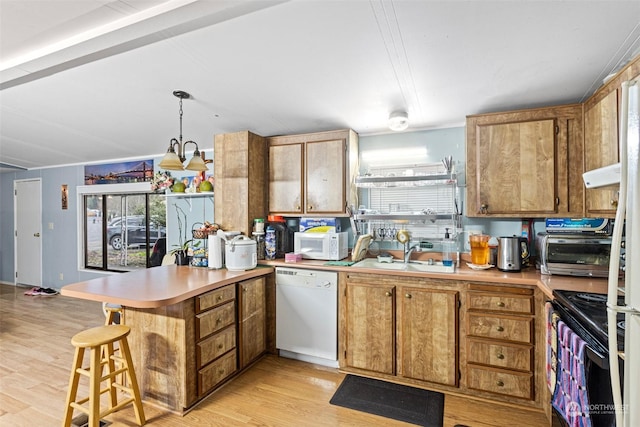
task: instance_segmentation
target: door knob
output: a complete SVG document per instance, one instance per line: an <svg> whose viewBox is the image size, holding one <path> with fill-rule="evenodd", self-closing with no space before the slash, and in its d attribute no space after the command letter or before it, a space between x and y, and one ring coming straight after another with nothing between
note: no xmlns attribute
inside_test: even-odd
<svg viewBox="0 0 640 427"><path fill-rule="evenodd" d="M36 233L34 233L34 237L40 237L40 233L38 232Z"/></svg>

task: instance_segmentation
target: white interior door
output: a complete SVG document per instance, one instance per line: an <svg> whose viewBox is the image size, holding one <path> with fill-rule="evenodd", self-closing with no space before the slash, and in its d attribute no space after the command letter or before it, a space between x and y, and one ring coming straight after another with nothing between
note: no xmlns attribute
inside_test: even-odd
<svg viewBox="0 0 640 427"><path fill-rule="evenodd" d="M25 180L15 181L14 186L15 250L15 269L16 273L15 284L25 284L31 286L42 286L42 228L41 179L32 180Z"/></svg>

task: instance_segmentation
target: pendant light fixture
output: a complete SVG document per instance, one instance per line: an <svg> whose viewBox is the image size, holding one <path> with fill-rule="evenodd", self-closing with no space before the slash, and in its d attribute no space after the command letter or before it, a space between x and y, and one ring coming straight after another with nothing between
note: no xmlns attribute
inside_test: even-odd
<svg viewBox="0 0 640 427"><path fill-rule="evenodd" d="M171 138L168 150L159 165L160 169L173 170L179 170L206 171L207 167L205 161L201 156L196 142L189 140L182 143L182 124L183 108L182 110L183 99L190 99L190 94L180 90L176 90L172 94L179 99L179 118L180 128L179 139ZM186 160L185 151L186 145L191 143L195 146L193 156L185 168L182 163Z"/></svg>

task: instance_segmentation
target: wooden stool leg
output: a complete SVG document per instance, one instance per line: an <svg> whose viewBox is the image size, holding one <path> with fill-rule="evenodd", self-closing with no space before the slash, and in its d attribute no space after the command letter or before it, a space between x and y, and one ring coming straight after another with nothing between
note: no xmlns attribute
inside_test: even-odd
<svg viewBox="0 0 640 427"><path fill-rule="evenodd" d="M73 407L71 406L71 402L75 402L79 383L79 375L76 370L81 369L84 355L84 348L76 348L74 355L74 359L70 376L69 386L63 422L63 427L70 427L71 425L73 413Z"/></svg>
<svg viewBox="0 0 640 427"><path fill-rule="evenodd" d="M134 370L132 359L126 336L120 340L120 351L121 355L125 360L127 370L126 371L130 386L132 390L134 401L134 408L137 421L140 426L144 425L146 422L137 380Z"/></svg>
<svg viewBox="0 0 640 427"><path fill-rule="evenodd" d="M100 379L102 375L101 363L101 346L92 347L90 353L90 365L89 388L89 414L88 427L99 427L100 413L100 390L101 384Z"/></svg>
<svg viewBox="0 0 640 427"><path fill-rule="evenodd" d="M108 368L108 374L110 374L116 370L116 365L113 359L114 351L114 347L113 343L109 343L104 345L105 349L103 352L105 353L106 364ZM110 408L114 408L117 404L117 391L115 386L113 384L117 381L111 376L109 376L107 382L108 380L108 385L110 397Z"/></svg>

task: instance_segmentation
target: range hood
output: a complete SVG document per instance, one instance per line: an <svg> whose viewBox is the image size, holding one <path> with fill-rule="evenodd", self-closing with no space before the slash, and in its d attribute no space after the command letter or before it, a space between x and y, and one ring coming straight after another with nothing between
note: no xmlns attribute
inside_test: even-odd
<svg viewBox="0 0 640 427"><path fill-rule="evenodd" d="M621 170L621 163L617 163L611 165L585 172L583 175L583 180L587 189L597 188L601 188L609 186L616 186L620 184Z"/></svg>

